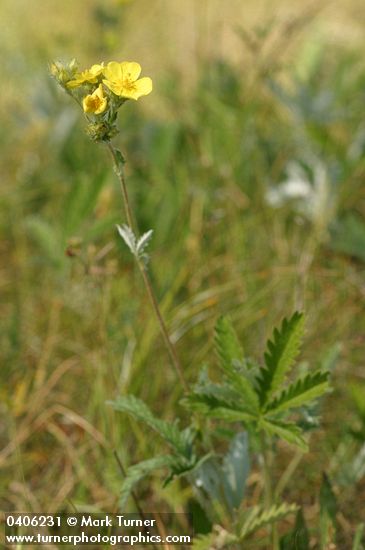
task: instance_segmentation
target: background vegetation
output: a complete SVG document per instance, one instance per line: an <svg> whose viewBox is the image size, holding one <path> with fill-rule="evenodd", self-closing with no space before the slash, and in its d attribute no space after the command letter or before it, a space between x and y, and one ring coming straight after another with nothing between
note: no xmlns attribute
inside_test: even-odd
<svg viewBox="0 0 365 550"><path fill-rule="evenodd" d="M123 106L118 144L126 154L128 183L141 230L155 229L151 248L154 283L188 378L193 382L203 362L215 363L212 351L213 328L218 315L229 312L247 354L257 358L274 325L297 308L305 310L307 318L303 362L314 365L324 358L333 367L334 392L323 401L321 429L312 436L311 449L296 471L286 498L303 504L308 525L314 527L323 470L328 474L337 498L338 548L346 548L363 516L365 460L364 299L365 223L364 192L365 160L365 69L362 37L365 29L365 5L356 0L332 3L194 0L169 0L29 2L5 0L0 4L2 69L0 230L1 234L1 414L1 507L5 510L57 511L73 504L81 510L116 510L121 478L112 452L116 448L127 466L158 451L159 442L135 422L114 412L105 402L129 391L144 399L156 415L168 420L175 414L182 391L175 381L153 316L129 254L114 230L122 215L119 191L106 151L90 142L83 132L84 122L76 106L60 92L48 76L47 61L77 57L83 67L104 60L137 60L154 82L154 93L139 102ZM183 511L191 500L191 493L177 482L162 490L158 479L141 486L139 495L146 509ZM253 470L249 480L249 495L260 489L262 483ZM290 458L287 447L281 449L283 469Z"/></svg>

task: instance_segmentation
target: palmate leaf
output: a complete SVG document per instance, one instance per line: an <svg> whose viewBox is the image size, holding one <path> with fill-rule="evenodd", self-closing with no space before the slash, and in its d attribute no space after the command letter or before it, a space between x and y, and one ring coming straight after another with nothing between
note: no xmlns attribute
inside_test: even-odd
<svg viewBox="0 0 365 550"><path fill-rule="evenodd" d="M211 418L223 419L229 422L244 421L252 421L256 419L256 415L252 413L248 407L241 403L239 394L235 390L225 386L218 385L211 383L207 383L206 387L199 386L192 393L181 401L188 409L201 413Z"/></svg>
<svg viewBox="0 0 365 550"><path fill-rule="evenodd" d="M216 402L213 406L210 398L203 396L197 400L188 398L184 404L188 406L189 409L203 414L208 417L227 421L228 422L251 422L256 420L255 416L245 411L234 409L223 405L219 406Z"/></svg>
<svg viewBox="0 0 365 550"><path fill-rule="evenodd" d="M258 411L259 407L259 400L252 383L246 375L242 368L238 369L236 365L238 361L243 359L243 351L240 345L236 334L229 318L225 317L220 317L216 323L215 332L215 345L220 362L220 368L224 371L225 377L237 391L240 395L243 401L253 409Z"/></svg>
<svg viewBox="0 0 365 550"><path fill-rule="evenodd" d="M291 444L295 445L305 452L308 451L308 444L302 436L302 430L295 424L288 422L284 422L276 420L265 418L261 418L259 426L270 436L275 435L286 441Z"/></svg>
<svg viewBox="0 0 365 550"><path fill-rule="evenodd" d="M246 405L253 412L258 413L260 408L259 396L257 394L252 382L246 376L244 372L237 371L230 373L229 377L228 377L232 385L240 396L240 401Z"/></svg>
<svg viewBox="0 0 365 550"><path fill-rule="evenodd" d="M298 408L309 403L322 395L329 390L329 384L328 380L329 376L329 372L318 371L313 374L309 374L302 378L300 378L283 391L265 407L265 411L268 412L275 413L290 409Z"/></svg>
<svg viewBox="0 0 365 550"><path fill-rule="evenodd" d="M162 455L141 462L132 466L127 470L125 479L124 479L121 490L119 503L120 509L123 509L135 485L145 477L155 470L168 467L169 469L174 465L175 459L172 455Z"/></svg>
<svg viewBox="0 0 365 550"><path fill-rule="evenodd" d="M128 413L130 415L134 418L148 425L154 430L173 448L175 452L185 455L189 455L194 435L194 431L187 429L180 431L176 422L169 422L162 420L156 418L146 404L141 400L132 395L120 397L112 402L108 402L115 410Z"/></svg>
<svg viewBox="0 0 365 550"><path fill-rule="evenodd" d="M260 507L254 507L248 515L240 532L240 541L252 533L265 526L273 523L285 517L289 514L294 513L298 510L298 505L283 503L279 505L274 505L268 509L264 509Z"/></svg>
<svg viewBox="0 0 365 550"><path fill-rule="evenodd" d="M261 406L265 405L274 392L279 389L299 352L303 330L304 319L303 314L296 311L289 320L285 318L282 323L280 330L274 329L272 340L268 340L267 349L265 356L265 367L262 368L258 379L258 388Z"/></svg>

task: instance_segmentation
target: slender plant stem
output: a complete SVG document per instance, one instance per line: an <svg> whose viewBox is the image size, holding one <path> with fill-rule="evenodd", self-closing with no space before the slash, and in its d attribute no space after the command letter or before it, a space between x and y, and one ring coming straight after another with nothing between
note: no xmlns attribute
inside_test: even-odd
<svg viewBox="0 0 365 550"><path fill-rule="evenodd" d="M143 261L136 257L136 262L143 279L150 302L157 318L164 342L170 357L171 361L185 392L188 392L188 387L184 377L181 365L174 346L171 340L157 300L148 272ZM111 143L107 141L107 146L112 156L116 174L120 182L123 199L123 203L127 222L129 226L136 235L138 235L138 230L134 221L129 199L124 172L122 164L118 158L117 152Z"/></svg>
<svg viewBox="0 0 365 550"><path fill-rule="evenodd" d="M266 508L270 508L272 504L273 493L272 488L272 483L268 453L267 445L266 443L265 436L262 432L260 436L261 442L261 449L263 461L263 467L264 489L264 502Z"/></svg>
<svg viewBox="0 0 365 550"><path fill-rule="evenodd" d="M304 456L302 451L298 451L294 456L278 482L275 491L275 496L274 494L275 499L279 499L287 485Z"/></svg>
<svg viewBox="0 0 365 550"><path fill-rule="evenodd" d="M268 509L272 507L274 494L272 480L272 456L270 447L268 448L267 442L264 434L262 432L261 436L261 446L263 461L264 490L265 507ZM272 542L272 550L279 550L279 537L276 523L274 523L271 528Z"/></svg>

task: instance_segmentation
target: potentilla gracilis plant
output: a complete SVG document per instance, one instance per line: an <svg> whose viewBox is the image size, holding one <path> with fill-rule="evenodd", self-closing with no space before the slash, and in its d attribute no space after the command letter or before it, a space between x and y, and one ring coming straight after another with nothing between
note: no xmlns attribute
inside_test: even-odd
<svg viewBox="0 0 365 550"><path fill-rule="evenodd" d="M147 77L139 78L141 73L141 66L136 62L118 62L112 61L106 64L94 64L88 69L80 71L76 61L72 60L68 65L57 62L52 63L50 69L53 76L60 85L81 107L88 122L86 132L94 142L105 144L109 151L114 165L114 169L120 182L126 221L128 223L117 226L118 231L134 256L145 285L148 296L158 321L162 336L173 366L185 392L187 391L187 385L175 347L171 340L156 297L147 268L148 258L146 251L152 236L152 229L140 237L129 199L124 170L125 159L120 150L116 149L112 143L112 139L119 133L116 123L119 110L127 100L136 100L151 93L153 86L151 78Z"/></svg>

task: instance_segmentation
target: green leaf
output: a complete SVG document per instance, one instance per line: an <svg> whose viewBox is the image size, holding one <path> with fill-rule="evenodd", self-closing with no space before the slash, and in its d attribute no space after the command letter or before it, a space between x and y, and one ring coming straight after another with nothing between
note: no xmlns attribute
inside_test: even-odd
<svg viewBox="0 0 365 550"><path fill-rule="evenodd" d="M121 490L119 503L120 509L123 509L135 485L141 480L155 470L172 466L175 458L170 455L162 455L139 463L132 466L127 470L125 479L124 479Z"/></svg>
<svg viewBox="0 0 365 550"><path fill-rule="evenodd" d="M211 502L217 501L222 502L224 498L223 487L224 483L224 479L222 475L222 470L218 461L217 456L212 456L202 464L194 471L195 485L200 491L202 490L208 495Z"/></svg>
<svg viewBox="0 0 365 550"><path fill-rule="evenodd" d="M320 491L320 508L322 512L326 512L334 524L336 522L337 506L337 501L335 496L329 479L327 475L324 472L322 478L322 483Z"/></svg>
<svg viewBox="0 0 365 550"><path fill-rule="evenodd" d="M240 532L240 540L242 540L252 533L266 525L271 524L285 517L289 514L294 513L298 510L298 505L283 503L279 505L274 505L267 510L260 507L254 507L248 515Z"/></svg>
<svg viewBox="0 0 365 550"><path fill-rule="evenodd" d="M207 407L201 403L200 403L195 406L191 407L191 409L206 415L210 418L224 420L227 422L245 422L243 423L251 422L256 420L256 418L248 413L241 411L228 408L222 407L211 408Z"/></svg>
<svg viewBox="0 0 365 550"><path fill-rule="evenodd" d="M231 322L229 318L225 317L220 317L217 322L215 329L215 345L220 362L220 367L224 373L226 379L236 390L240 395L242 400L251 408L258 411L259 407L259 400L253 385L249 378L245 375L245 369L239 364L243 359L243 351L239 343Z"/></svg>
<svg viewBox="0 0 365 550"><path fill-rule="evenodd" d="M303 509L299 509L296 516L296 520L295 525L292 531L283 537L280 542L280 550L310 550L310 537L309 533L302 510Z"/></svg>
<svg viewBox="0 0 365 550"><path fill-rule="evenodd" d="M337 501L335 496L329 479L327 475L323 472L322 478L322 482L320 490L320 510L321 514L326 514L331 520L334 524L336 523L337 505Z"/></svg>
<svg viewBox="0 0 365 550"><path fill-rule="evenodd" d="M115 150L115 155L119 165L122 167L126 164L126 161L123 155L120 150L116 149Z"/></svg>
<svg viewBox="0 0 365 550"><path fill-rule="evenodd" d="M217 322L215 328L215 344L218 355L220 359L220 364L223 369L229 372L232 370L232 365L234 360L239 360L243 358L243 351L240 345L231 321L228 317L220 317Z"/></svg>
<svg viewBox="0 0 365 550"><path fill-rule="evenodd" d="M337 502L329 479L327 475L323 473L319 499L320 501L320 523L321 547L325 548L332 542L335 536L336 526Z"/></svg>
<svg viewBox="0 0 365 550"><path fill-rule="evenodd" d="M182 400L182 404L188 408L212 418L220 418L229 421L250 421L255 420L258 416L258 411L252 408L235 387L233 387L227 382L222 385L212 383L203 372L203 375L191 394Z"/></svg>
<svg viewBox="0 0 365 550"><path fill-rule="evenodd" d="M236 536L228 532L221 527L215 525L214 531L208 534L204 535L199 535L195 537L193 543L192 550L211 550L218 549L222 550L232 548L232 544L239 542Z"/></svg>
<svg viewBox="0 0 365 550"><path fill-rule="evenodd" d="M256 421L257 417L242 406L241 408L238 398L237 400L237 404L230 400L223 390L221 398L216 391L215 395L211 393L195 392L191 394L182 400L182 404L191 410L195 411L211 418L221 419L230 422L235 422L239 421L246 422ZM218 386L216 387L226 391L226 388L225 388Z"/></svg>
<svg viewBox="0 0 365 550"><path fill-rule="evenodd" d="M170 475L164 480L163 487L164 487L168 484L174 479L178 477L182 477L188 474L193 474L203 466L207 462L211 459L212 455L213 454L209 453L199 458L194 454L191 457L187 458L181 455L173 455L172 462L170 466L171 470Z"/></svg>
<svg viewBox="0 0 365 550"><path fill-rule="evenodd" d="M197 384L192 391L187 397L182 399L183 404L195 403L201 402L208 405L212 408L220 406L236 408L240 408L240 403L239 405L240 398L239 394L233 389L227 385L214 384L209 379L205 379L205 382Z"/></svg>
<svg viewBox="0 0 365 550"><path fill-rule="evenodd" d="M117 229L119 234L122 238L129 249L134 256L137 256L137 239L133 231L128 225L124 224L122 226L118 225L117 224Z"/></svg>
<svg viewBox="0 0 365 550"><path fill-rule="evenodd" d="M309 403L324 394L329 388L328 377L329 379L329 372L323 372L319 371L313 374L309 374L302 378L300 378L283 391L273 400L266 406L265 411L268 412L275 413L290 409L298 408Z"/></svg>
<svg viewBox="0 0 365 550"><path fill-rule="evenodd" d="M264 431L270 435L275 435L291 444L295 445L305 452L308 451L308 445L302 436L302 430L296 425L292 423L287 422L283 422L276 420L261 418L259 425Z"/></svg>
<svg viewBox="0 0 365 550"><path fill-rule="evenodd" d="M231 511L239 507L243 500L245 492L246 483L250 470L250 462L248 438L247 432L241 432L234 437L231 442L228 453L224 456L222 470L225 482L224 487L226 499Z"/></svg>
<svg viewBox="0 0 365 550"><path fill-rule="evenodd" d="M222 462L219 461L218 456L212 456L208 459L195 470L195 482L197 487L209 495L211 502L216 501L220 504L226 503L231 513L240 506L244 496L246 486L246 482L250 469L250 465L247 432L240 432L234 437L227 453L223 458Z"/></svg>
<svg viewBox="0 0 365 550"><path fill-rule="evenodd" d="M262 406L266 404L268 400L284 381L294 361L299 353L303 331L304 319L303 314L296 311L289 320L285 318L282 323L280 330L274 329L272 340L269 340L267 344L267 350L265 354L265 362L266 366L262 368L258 380L260 402Z"/></svg>
<svg viewBox="0 0 365 550"><path fill-rule="evenodd" d="M156 418L144 402L133 395L120 397L112 402L108 402L115 410L127 413L136 419L148 425L154 430L178 453L186 456L190 454L193 441L195 434L193 430L188 428L182 431L178 429L177 421L173 422L169 422L162 420Z"/></svg>

